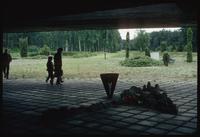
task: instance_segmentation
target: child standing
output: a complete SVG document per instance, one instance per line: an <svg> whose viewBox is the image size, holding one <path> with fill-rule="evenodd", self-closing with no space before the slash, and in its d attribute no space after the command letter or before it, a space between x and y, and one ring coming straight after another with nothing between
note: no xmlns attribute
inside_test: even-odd
<svg viewBox="0 0 200 137"><path fill-rule="evenodd" d="M54 77L53 72L54 68L53 70L54 66L53 68L53 62L52 61L53 57L52 56L48 56L48 60L46 66L47 66L48 76L46 80L47 83L50 78L50 84L53 85L53 79Z"/></svg>

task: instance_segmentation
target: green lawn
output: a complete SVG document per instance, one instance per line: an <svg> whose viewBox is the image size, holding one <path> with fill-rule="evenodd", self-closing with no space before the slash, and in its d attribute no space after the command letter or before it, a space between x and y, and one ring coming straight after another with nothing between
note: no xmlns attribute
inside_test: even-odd
<svg viewBox="0 0 200 137"><path fill-rule="evenodd" d="M99 55L86 58L75 58L67 57L63 56L63 64L64 78L71 79L75 78L82 79L99 78L100 73L105 73L112 72L119 73L119 79L140 80L197 80L197 54L193 52L193 63L186 63L186 52L173 53L169 53L172 58L176 59L175 63L171 64L167 67L163 65L164 66L148 67L123 67L118 63L125 58L125 53L126 52L122 51L117 53L107 53L107 58L105 61L103 53L97 53ZM15 59L11 62L10 71L10 78L14 79L19 78L28 78L41 79L45 79L47 75L46 66L47 59L23 59L19 58ZM129 56L133 57L138 56L145 53L135 52L131 51ZM160 60L162 57L160 54Z"/></svg>

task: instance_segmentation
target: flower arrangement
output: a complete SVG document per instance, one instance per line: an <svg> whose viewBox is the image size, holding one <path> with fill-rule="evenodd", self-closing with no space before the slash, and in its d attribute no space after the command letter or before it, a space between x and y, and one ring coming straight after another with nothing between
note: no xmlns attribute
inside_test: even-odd
<svg viewBox="0 0 200 137"><path fill-rule="evenodd" d="M150 108L158 110L162 112L170 113L172 114L176 114L178 113L178 109L176 105L173 102L167 95L167 94L163 89L162 91L157 83L154 88L149 81L146 86L145 84L142 89L139 87L133 86L129 89L124 90L120 95L122 103L128 105L141 105Z"/></svg>

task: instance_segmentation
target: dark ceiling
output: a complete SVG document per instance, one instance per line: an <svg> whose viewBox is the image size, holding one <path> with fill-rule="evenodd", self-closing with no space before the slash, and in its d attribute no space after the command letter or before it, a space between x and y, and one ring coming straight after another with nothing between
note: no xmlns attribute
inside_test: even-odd
<svg viewBox="0 0 200 137"><path fill-rule="evenodd" d="M59 0L55 1L44 2L38 1L32 1L28 0L23 2L17 1L10 1L8 0L3 3L3 32L30 31L66 30L73 29L90 29L107 28L130 28L153 27L173 27L191 25L196 25L197 23L198 10L196 1L189 0L191 1L177 0L114 0L76 0L61 2Z"/></svg>

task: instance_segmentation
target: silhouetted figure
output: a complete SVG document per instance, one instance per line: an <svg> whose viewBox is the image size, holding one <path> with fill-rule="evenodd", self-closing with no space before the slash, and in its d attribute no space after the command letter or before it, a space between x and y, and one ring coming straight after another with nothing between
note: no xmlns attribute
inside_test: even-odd
<svg viewBox="0 0 200 137"><path fill-rule="evenodd" d="M61 56L63 49L62 48L58 48L57 51L57 52L54 56L54 72L55 70L54 76L58 78L57 79L56 83L57 85L62 83L60 82L63 82L61 76L62 78L63 73L62 66L62 54Z"/></svg>
<svg viewBox="0 0 200 137"><path fill-rule="evenodd" d="M7 80L9 76L9 74L10 63L12 60L12 58L10 54L9 54L7 49L6 48L3 54L3 68L4 76Z"/></svg>
<svg viewBox="0 0 200 137"><path fill-rule="evenodd" d="M46 65L47 65L48 76L46 80L47 83L50 78L50 84L53 85L53 77L54 79L53 70L53 62L52 61L53 57L52 56L48 56L48 60Z"/></svg>

